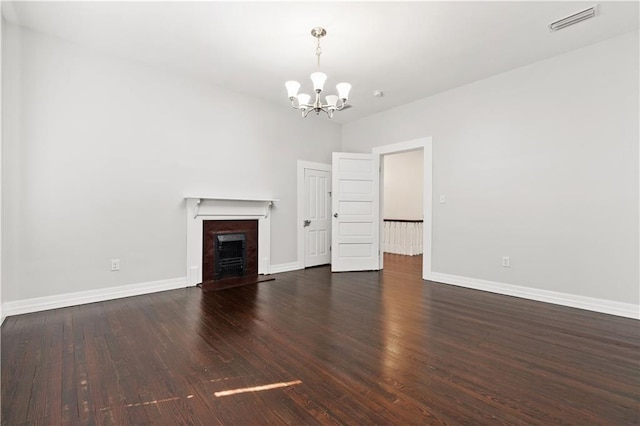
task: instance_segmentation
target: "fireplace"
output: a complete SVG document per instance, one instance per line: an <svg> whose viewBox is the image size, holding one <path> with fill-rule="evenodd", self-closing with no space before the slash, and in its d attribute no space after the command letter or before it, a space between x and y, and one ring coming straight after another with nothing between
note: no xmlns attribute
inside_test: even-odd
<svg viewBox="0 0 640 426"><path fill-rule="evenodd" d="M270 271L270 212L274 199L243 199L200 197L187 197L187 286L193 286L202 284L203 290L223 288L252 280L263 281L257 275L268 275ZM244 243L244 252L242 256L237 255L237 249ZM222 245L222 255L216 256L220 241ZM223 264L221 272L216 262Z"/></svg>
<svg viewBox="0 0 640 426"><path fill-rule="evenodd" d="M218 280L224 278L241 276L245 275L246 265L246 235L242 233L217 235L215 243L215 256L214 279Z"/></svg>
<svg viewBox="0 0 640 426"><path fill-rule="evenodd" d="M204 220L203 225L202 248L202 289L207 290L214 290L262 281L258 277L258 220Z"/></svg>

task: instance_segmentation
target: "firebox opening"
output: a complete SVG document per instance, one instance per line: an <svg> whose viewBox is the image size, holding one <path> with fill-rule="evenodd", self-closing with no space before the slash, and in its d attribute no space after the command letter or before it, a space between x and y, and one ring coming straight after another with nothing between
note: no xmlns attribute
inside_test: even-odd
<svg viewBox="0 0 640 426"><path fill-rule="evenodd" d="M216 265L214 275L214 279L219 279L229 277L241 276L245 275L246 265L246 237L245 233L234 233L232 234L220 234L216 236Z"/></svg>

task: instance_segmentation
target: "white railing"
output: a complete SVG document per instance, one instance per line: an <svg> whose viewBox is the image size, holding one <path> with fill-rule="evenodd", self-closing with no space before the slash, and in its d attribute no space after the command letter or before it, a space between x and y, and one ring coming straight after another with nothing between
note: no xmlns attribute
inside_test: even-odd
<svg viewBox="0 0 640 426"><path fill-rule="evenodd" d="M385 220L383 230L383 252L407 255L417 255L423 253L423 225L422 221L403 221Z"/></svg>

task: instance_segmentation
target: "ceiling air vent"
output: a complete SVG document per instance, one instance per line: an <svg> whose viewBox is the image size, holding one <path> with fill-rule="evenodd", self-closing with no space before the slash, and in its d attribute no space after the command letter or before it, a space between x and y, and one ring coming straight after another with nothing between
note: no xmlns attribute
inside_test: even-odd
<svg viewBox="0 0 640 426"><path fill-rule="evenodd" d="M580 22L594 17L596 16L597 6L594 6L576 13L556 21L549 24L550 31L557 31Z"/></svg>

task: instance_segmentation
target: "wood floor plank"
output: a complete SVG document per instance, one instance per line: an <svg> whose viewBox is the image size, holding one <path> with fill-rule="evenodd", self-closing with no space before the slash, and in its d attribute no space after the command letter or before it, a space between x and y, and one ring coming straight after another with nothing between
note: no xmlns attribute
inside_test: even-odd
<svg viewBox="0 0 640 426"><path fill-rule="evenodd" d="M206 293L190 288L7 318L2 329L2 424L90 424L111 425L144 424L293 424L522 424L627 425L640 424L640 330L639 321L420 280L422 257L386 255L384 271L331 274L327 266L275 275L276 281ZM235 395L217 396L216 392L236 390ZM254 390L271 384L272 389Z"/></svg>
<svg viewBox="0 0 640 426"><path fill-rule="evenodd" d="M40 369L43 355L42 353L43 349L42 344L45 327L45 317L37 315L34 321L30 321L30 337L23 356L22 363L22 371L17 386L18 388L12 406L12 411L15 410L16 419L20 421L23 419L29 420L30 415L29 408L35 408L40 416L44 416L43 407L43 401L38 399L42 397L39 387L46 380Z"/></svg>

